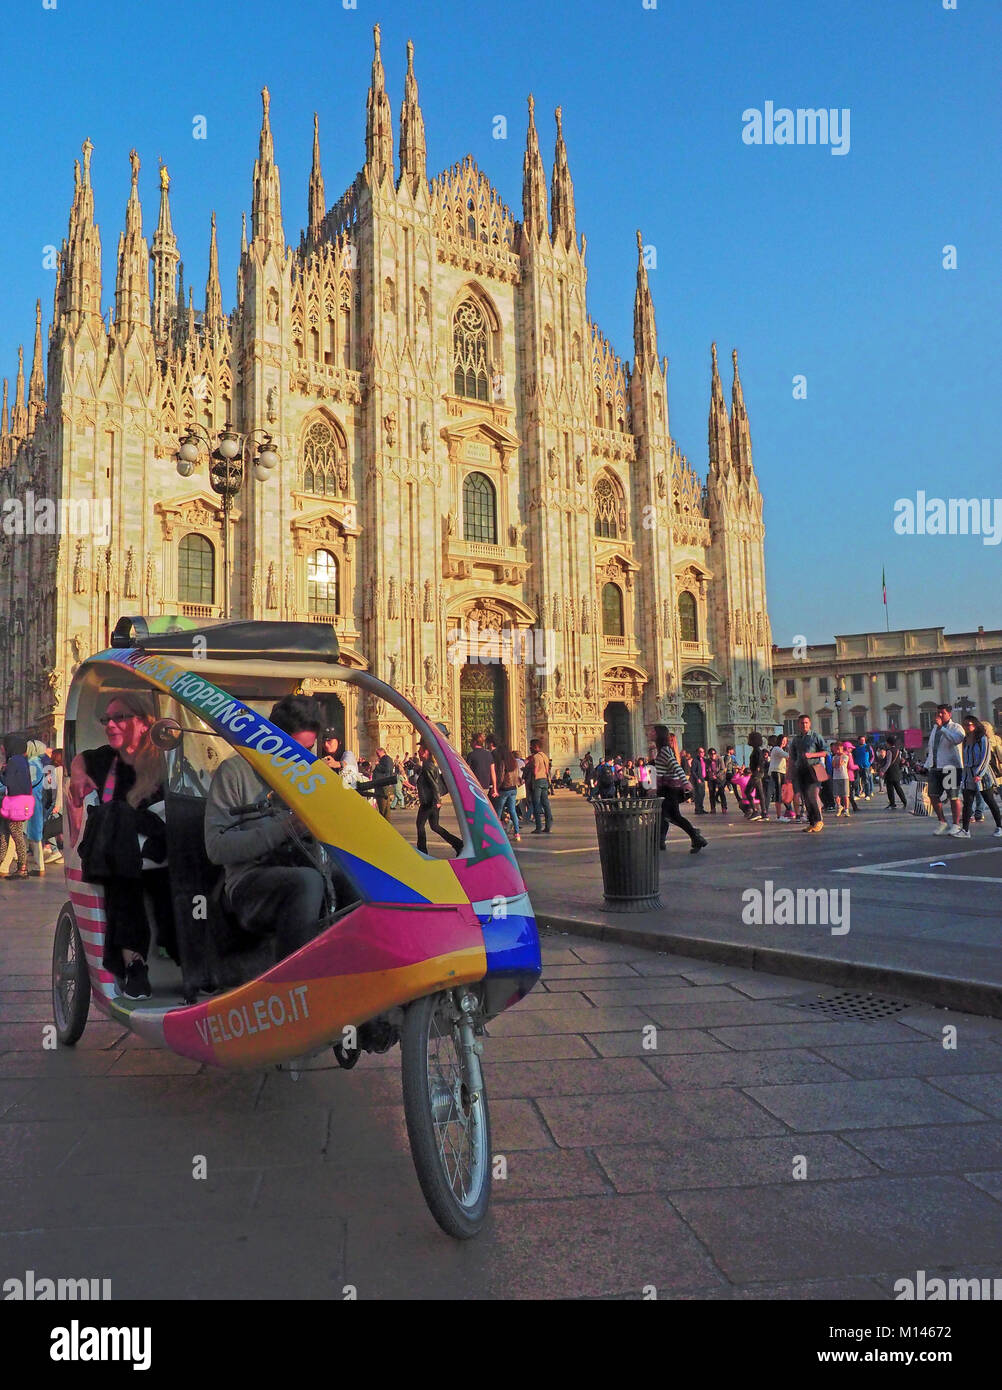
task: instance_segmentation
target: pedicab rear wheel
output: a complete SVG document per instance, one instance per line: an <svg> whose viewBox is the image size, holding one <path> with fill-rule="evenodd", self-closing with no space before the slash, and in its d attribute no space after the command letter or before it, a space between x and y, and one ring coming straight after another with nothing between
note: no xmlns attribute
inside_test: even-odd
<svg viewBox="0 0 1002 1390"><path fill-rule="evenodd" d="M473 1029L459 1005L463 990L434 994L413 1002L406 1010L401 1033L403 1094L408 1135L419 1183L434 1218L445 1232L456 1239L468 1239L480 1232L490 1201L491 1143L488 1101L476 1054L472 1054Z"/></svg>
<svg viewBox="0 0 1002 1390"><path fill-rule="evenodd" d="M82 941L71 905L67 903L62 908L56 925L53 949L52 978L53 1012L58 1041L67 1046L75 1044L83 1033L88 1017L91 994L90 978Z"/></svg>

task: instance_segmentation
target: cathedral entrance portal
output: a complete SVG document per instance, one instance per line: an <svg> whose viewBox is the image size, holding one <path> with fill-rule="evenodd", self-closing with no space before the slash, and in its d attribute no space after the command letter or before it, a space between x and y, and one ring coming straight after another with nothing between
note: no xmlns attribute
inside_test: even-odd
<svg viewBox="0 0 1002 1390"><path fill-rule="evenodd" d="M633 756L631 722L630 712L623 701L613 701L606 705L604 712L605 727L604 736L605 740L604 751L615 754L622 754L626 759Z"/></svg>
<svg viewBox="0 0 1002 1390"><path fill-rule="evenodd" d="M684 730L683 737L683 748L694 755L700 746L706 748L706 722L705 711L700 704L693 702L686 702L683 709Z"/></svg>
<svg viewBox="0 0 1002 1390"><path fill-rule="evenodd" d="M499 744L508 745L505 691L506 682L504 670L501 664L480 664L468 663L463 666L460 678L461 751L465 754L471 746L474 735L493 733Z"/></svg>

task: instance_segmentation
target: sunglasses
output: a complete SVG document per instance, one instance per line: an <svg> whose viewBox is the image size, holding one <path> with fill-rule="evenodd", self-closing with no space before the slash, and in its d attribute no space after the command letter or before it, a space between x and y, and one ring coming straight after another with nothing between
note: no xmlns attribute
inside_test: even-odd
<svg viewBox="0 0 1002 1390"><path fill-rule="evenodd" d="M119 726L123 725L137 716L130 714L122 714L120 715L107 715L103 716L99 719L99 723L103 726L114 724Z"/></svg>

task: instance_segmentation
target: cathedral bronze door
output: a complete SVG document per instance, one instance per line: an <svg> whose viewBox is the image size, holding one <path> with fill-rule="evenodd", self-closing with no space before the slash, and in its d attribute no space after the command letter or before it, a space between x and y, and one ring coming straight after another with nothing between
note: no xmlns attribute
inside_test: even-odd
<svg viewBox="0 0 1002 1390"><path fill-rule="evenodd" d="M474 735L493 733L499 744L508 744L508 734L505 713L505 675L501 664L468 664L463 665L460 681L461 750L464 754L470 749Z"/></svg>
<svg viewBox="0 0 1002 1390"><path fill-rule="evenodd" d="M627 759L633 756L631 721L629 710L623 701L613 701L606 705L604 712L605 727L604 736L605 740L604 751L614 755L621 754Z"/></svg>
<svg viewBox="0 0 1002 1390"><path fill-rule="evenodd" d="M683 708L683 718L684 722L683 743L683 748L693 754L701 747L706 748L706 724L705 711L700 704L693 702L686 702Z"/></svg>

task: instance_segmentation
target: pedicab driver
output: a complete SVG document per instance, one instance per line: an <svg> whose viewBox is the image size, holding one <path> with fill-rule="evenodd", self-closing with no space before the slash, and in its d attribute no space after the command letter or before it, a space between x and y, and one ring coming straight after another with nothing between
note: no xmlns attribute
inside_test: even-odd
<svg viewBox="0 0 1002 1390"><path fill-rule="evenodd" d="M323 875L315 868L297 861L292 830L307 833L292 812L279 801L267 814L234 815L235 809L263 802L271 790L242 756L233 756L222 763L213 776L207 800L205 823L205 845L210 862L224 867L224 891L229 906L243 930L258 938L274 934L276 955L279 960L303 946L319 932L326 885ZM271 722L306 749L313 749L325 723L318 703L304 696L286 696L270 712Z"/></svg>

